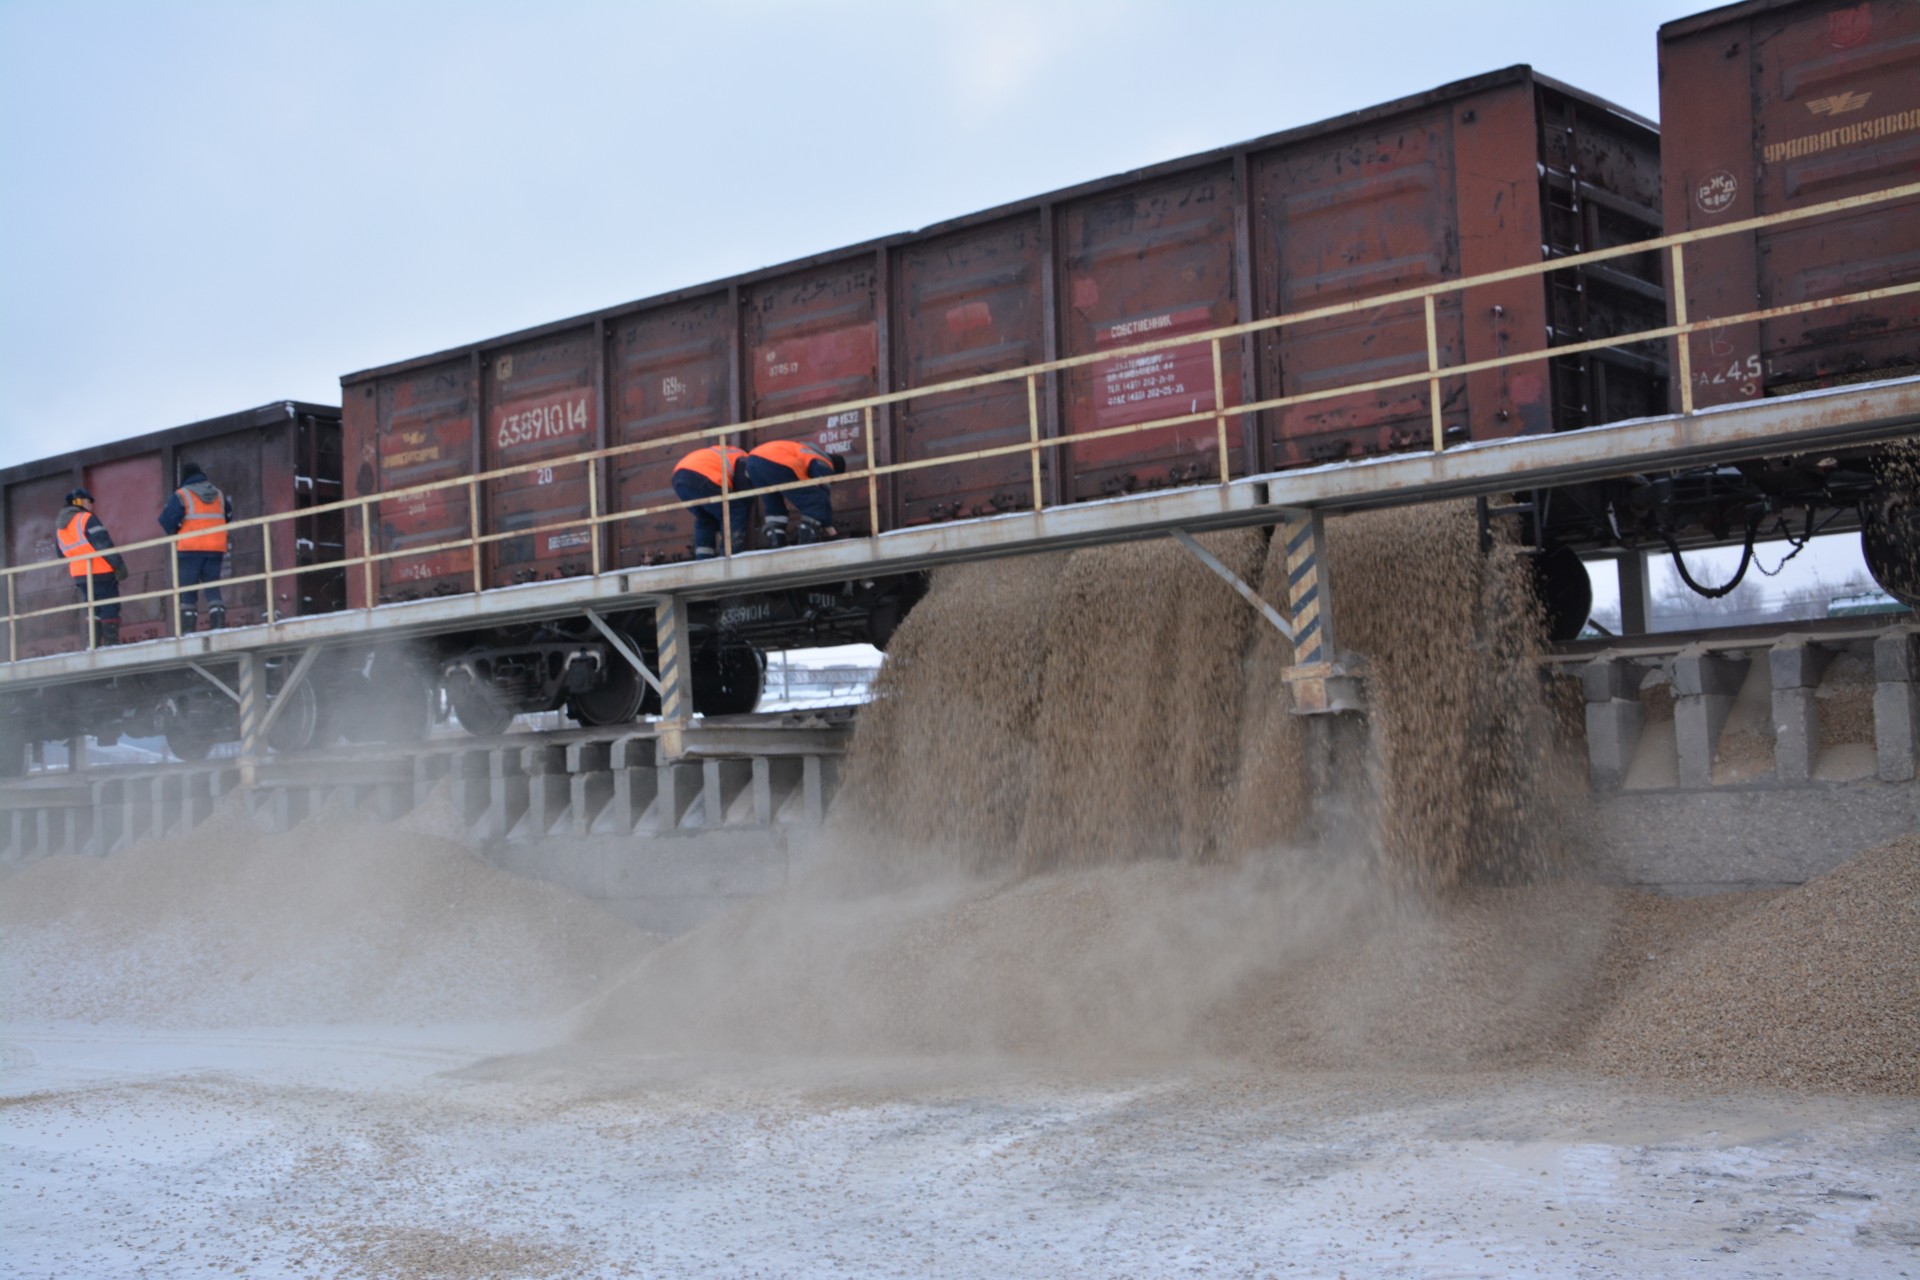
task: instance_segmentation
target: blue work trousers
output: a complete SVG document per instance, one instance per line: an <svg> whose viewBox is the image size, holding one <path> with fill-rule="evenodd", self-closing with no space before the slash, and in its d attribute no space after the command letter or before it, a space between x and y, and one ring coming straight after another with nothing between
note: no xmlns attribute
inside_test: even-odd
<svg viewBox="0 0 1920 1280"><path fill-rule="evenodd" d="M218 584L223 572L225 552L177 551L177 560L182 606L189 609L196 608L199 595L198 586L205 583L209 607L223 606L222 591Z"/></svg>
<svg viewBox="0 0 1920 1280"><path fill-rule="evenodd" d="M820 485L762 494L763 513L770 517L785 518L788 513L788 502L802 515L828 527L833 524L831 501L828 485ZM750 455L746 460L748 478L755 487L795 483L800 478L785 466L767 459Z"/></svg>
<svg viewBox="0 0 1920 1280"><path fill-rule="evenodd" d="M119 620L122 606L118 603L119 591L117 576L111 573L91 575L92 587L92 598L95 602L94 617L99 620ZM84 602L88 597L88 576L73 578L77 597Z"/></svg>
<svg viewBox="0 0 1920 1280"><path fill-rule="evenodd" d="M722 530L721 502L710 502L691 508L694 519L694 542L696 549L716 550ZM673 473L672 484L675 494L683 501L721 496L722 490L719 485L705 476L689 469L678 469ZM732 529L734 547L744 548L747 544L747 532L751 514L751 497L740 496L730 499L726 504Z"/></svg>

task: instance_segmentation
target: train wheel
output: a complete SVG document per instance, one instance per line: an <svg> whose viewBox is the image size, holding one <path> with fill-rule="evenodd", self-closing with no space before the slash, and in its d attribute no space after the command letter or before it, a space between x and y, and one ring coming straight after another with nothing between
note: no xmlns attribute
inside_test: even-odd
<svg viewBox="0 0 1920 1280"><path fill-rule="evenodd" d="M279 696L287 700L284 709L279 712L268 734L268 745L277 753L285 754L303 751L312 747L318 738L321 719L320 702L312 682L304 680L289 691L284 691Z"/></svg>
<svg viewBox="0 0 1920 1280"><path fill-rule="evenodd" d="M186 723L176 722L169 725L164 734L169 750L175 757L184 762L197 762L206 759L214 744L210 737Z"/></svg>
<svg viewBox="0 0 1920 1280"><path fill-rule="evenodd" d="M757 707L764 686L764 660L758 649L744 644L708 646L697 655L692 672L695 710L704 715L729 715L750 713Z"/></svg>
<svg viewBox="0 0 1920 1280"><path fill-rule="evenodd" d="M514 711L497 703L481 688L470 682L456 682L451 685L448 691L453 710L461 725L468 733L482 737L493 736L504 732L514 717Z"/></svg>
<svg viewBox="0 0 1920 1280"><path fill-rule="evenodd" d="M571 708L574 718L586 725L603 726L629 723L639 716L652 689L634 668L609 645L606 651L607 664L604 681L597 689L571 697ZM637 653L642 651L631 635L621 633L622 640Z"/></svg>
<svg viewBox="0 0 1920 1280"><path fill-rule="evenodd" d="M1920 609L1920 495L1883 490L1867 502L1862 511L1861 545L1864 560L1873 578L1886 592L1910 607Z"/></svg>

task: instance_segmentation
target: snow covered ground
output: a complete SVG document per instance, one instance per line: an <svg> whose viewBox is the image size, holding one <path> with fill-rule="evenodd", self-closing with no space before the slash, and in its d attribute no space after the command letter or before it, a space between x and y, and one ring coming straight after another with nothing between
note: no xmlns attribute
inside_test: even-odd
<svg viewBox="0 0 1920 1280"><path fill-rule="evenodd" d="M487 1025L185 1031L54 1023L6 1026L0 1136L5 1215L0 1271L10 1277L246 1275L251 1277L980 1276L1920 1276L1920 1106L1911 1101L1662 1094L1571 1075L1453 1076L1249 1075L1243 1068L1118 1074L973 1061L719 1060L565 1048L556 1022Z"/></svg>

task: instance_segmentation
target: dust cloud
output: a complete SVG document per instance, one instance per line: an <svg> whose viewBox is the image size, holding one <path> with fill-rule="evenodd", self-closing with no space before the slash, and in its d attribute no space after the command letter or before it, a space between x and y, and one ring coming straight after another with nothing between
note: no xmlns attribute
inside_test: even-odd
<svg viewBox="0 0 1920 1280"><path fill-rule="evenodd" d="M582 899L489 867L470 849L422 829L432 820L391 827L344 820L310 822L285 835L265 835L239 812L227 812L181 838L137 846L110 858L56 857L33 863L0 882L0 947L8 977L0 996L0 1016L8 1023L65 1019L171 1028L251 1027L363 1022L397 1025L553 1016L580 1002L653 941Z"/></svg>
<svg viewBox="0 0 1920 1280"><path fill-rule="evenodd" d="M1170 544L1124 546L946 570L898 633L856 737L830 825L795 863L794 883L669 941L638 932L576 896L496 870L422 815L394 828L312 821L288 836L263 836L236 811L185 838L101 859L47 859L0 880L0 948L9 976L0 1010L9 1022L68 1019L188 1027L540 1017L571 1011L570 1042L584 1053L1002 1057L1106 1065L1224 1061L1262 1069L1504 1069L1539 1064L1670 1078L1916 1093L1915 848L1896 845L1795 893L1685 905L1617 890L1591 875L1580 850L1581 781L1539 666L1540 626L1520 555L1500 538L1485 549L1471 508L1456 506L1341 517L1329 522L1339 645L1366 654L1370 735L1344 744L1315 788L1316 722L1290 714L1289 645L1216 579ZM1280 597L1281 556L1260 531L1208 536L1213 552L1268 595Z"/></svg>

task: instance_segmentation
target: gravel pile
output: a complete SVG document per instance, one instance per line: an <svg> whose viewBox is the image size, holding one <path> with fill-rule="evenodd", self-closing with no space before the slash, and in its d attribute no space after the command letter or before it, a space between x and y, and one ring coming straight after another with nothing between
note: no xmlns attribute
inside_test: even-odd
<svg viewBox="0 0 1920 1280"><path fill-rule="evenodd" d="M1590 1040L1590 1060L1607 1069L1723 1085L1737 1083L1849 1092L1920 1093L1920 834L1870 850L1813 882L1760 903L1716 929L1707 930L1627 992L1601 1018Z"/></svg>

